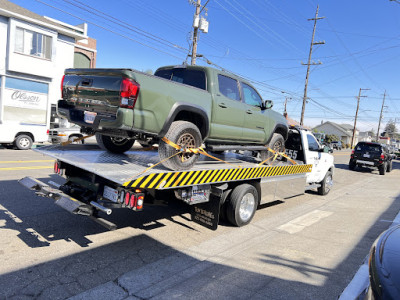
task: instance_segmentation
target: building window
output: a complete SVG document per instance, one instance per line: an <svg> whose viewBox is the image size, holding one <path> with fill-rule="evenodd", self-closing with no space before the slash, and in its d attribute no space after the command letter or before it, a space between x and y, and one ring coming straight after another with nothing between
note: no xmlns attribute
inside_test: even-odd
<svg viewBox="0 0 400 300"><path fill-rule="evenodd" d="M51 59L52 47L52 37L48 36L32 31L18 27L16 29L15 48L15 52L46 59Z"/></svg>

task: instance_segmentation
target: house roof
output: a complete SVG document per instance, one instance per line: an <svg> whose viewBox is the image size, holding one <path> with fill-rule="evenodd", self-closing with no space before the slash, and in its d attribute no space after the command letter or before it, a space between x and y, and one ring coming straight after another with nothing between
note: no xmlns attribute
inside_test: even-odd
<svg viewBox="0 0 400 300"><path fill-rule="evenodd" d="M63 34L79 39L83 39L87 38L85 30L79 26L75 26L64 23L57 20L51 19L37 14L14 3L7 0L0 0L0 15L13 18L22 20L52 29Z"/></svg>

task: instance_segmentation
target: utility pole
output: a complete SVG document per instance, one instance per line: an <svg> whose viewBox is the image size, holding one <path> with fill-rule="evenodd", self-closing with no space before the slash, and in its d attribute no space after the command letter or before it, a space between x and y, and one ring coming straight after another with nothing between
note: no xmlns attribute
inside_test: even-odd
<svg viewBox="0 0 400 300"><path fill-rule="evenodd" d="M385 89L383 100L381 109L380 116L379 120L377 133L376 140L377 142L379 139L379 133L380 129L381 121L383 117L383 113L384 105L386 95L386 91Z"/></svg>
<svg viewBox="0 0 400 300"><path fill-rule="evenodd" d="M191 65L195 65L196 63L196 57L202 56L197 54L197 46L198 42L199 30L203 32L203 33L207 33L208 31L208 23L205 18L201 17L200 19L200 15L210 0L207 0L206 4L203 7L201 4L201 0L197 0L196 2L192 1L190 2L196 6L193 24L194 31L193 32L193 40L191 58ZM206 10L206 17L207 15L207 8Z"/></svg>
<svg viewBox="0 0 400 300"><path fill-rule="evenodd" d="M368 89L364 89L360 88L359 90L359 94L357 98L357 107L355 117L354 123L353 132L351 143L351 149L353 148L354 144L355 134L356 130L356 126L358 114L360 99L362 97L368 97L366 96L361 96L361 91L364 90L370 90Z"/></svg>
<svg viewBox="0 0 400 300"><path fill-rule="evenodd" d="M191 65L195 65L196 63L197 46L198 38L198 30L199 30L198 26L196 27L194 27L193 38L193 42L191 58ZM197 0L197 1L195 5L196 7L195 14L194 18L195 20L199 18L201 5L201 0Z"/></svg>
<svg viewBox="0 0 400 300"><path fill-rule="evenodd" d="M308 62L307 64L302 63L302 65L307 65L307 70L305 82L304 94L302 108L300 123L301 127L303 125L305 108L306 103L307 99L307 92L309 76L310 66L313 65L318 65L323 64L320 62L316 63L311 61L313 47L314 45L325 44L325 41L315 42L314 41L316 27L317 21L324 18L325 17L318 17L319 5L317 5L316 14L315 13L315 18L309 19L307 20L313 20L314 24L312 36L309 53Z"/></svg>
<svg viewBox="0 0 400 300"><path fill-rule="evenodd" d="M286 96L285 98L284 109L284 113L283 113L286 118L287 115L287 104L288 100L290 100L293 98Z"/></svg>

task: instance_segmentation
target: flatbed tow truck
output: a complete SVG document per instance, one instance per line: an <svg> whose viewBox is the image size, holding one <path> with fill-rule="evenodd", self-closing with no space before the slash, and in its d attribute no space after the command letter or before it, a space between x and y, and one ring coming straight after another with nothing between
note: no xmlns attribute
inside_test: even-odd
<svg viewBox="0 0 400 300"><path fill-rule="evenodd" d="M170 171L157 164L159 155L154 151L144 151L140 148L121 154L112 154L100 149L97 145L87 145L47 146L33 150L56 159L53 171L66 179L65 183L61 185L54 182L44 183L30 176L20 179L20 184L36 192L37 195L54 199L56 204L74 214L87 216L110 230L117 229L116 225L99 216L99 211L109 216L114 208L126 208L136 211L142 211L146 203L156 203L173 196L191 205L191 215L193 221L215 231L221 215L235 226L244 226L251 221L259 205L278 200L282 200L303 194L307 190L316 188L319 195L325 195L332 189L334 168L333 157L326 148L321 146L310 131L297 127L291 127L286 144L286 154L290 159L279 161L274 161L268 165L263 165L250 155L227 153L219 157L223 162L204 157L192 168L186 171Z"/></svg>

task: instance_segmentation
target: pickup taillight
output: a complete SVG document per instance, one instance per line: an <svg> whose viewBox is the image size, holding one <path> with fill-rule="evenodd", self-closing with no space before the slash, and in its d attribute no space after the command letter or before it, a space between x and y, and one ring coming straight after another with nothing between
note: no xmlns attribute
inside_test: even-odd
<svg viewBox="0 0 400 300"><path fill-rule="evenodd" d="M124 78L121 84L120 89L120 107L122 108L126 108L133 109L135 105L139 93L140 87L140 85L132 80L128 79L129 78Z"/></svg>

